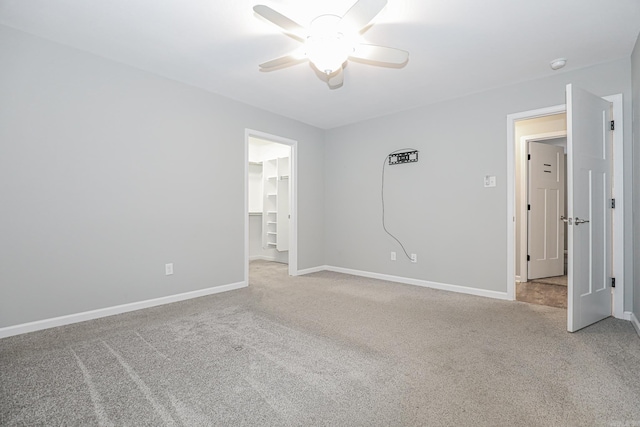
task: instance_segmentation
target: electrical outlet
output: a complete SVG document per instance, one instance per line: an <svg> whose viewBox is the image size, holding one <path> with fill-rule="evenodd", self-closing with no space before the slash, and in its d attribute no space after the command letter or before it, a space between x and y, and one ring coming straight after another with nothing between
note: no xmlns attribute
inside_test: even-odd
<svg viewBox="0 0 640 427"><path fill-rule="evenodd" d="M173 273L173 263L167 263L169 264L165 264L165 275L172 275Z"/></svg>
<svg viewBox="0 0 640 427"><path fill-rule="evenodd" d="M413 263L417 263L417 254L411 254L411 262Z"/></svg>
<svg viewBox="0 0 640 427"><path fill-rule="evenodd" d="M396 261L396 252L392 251L391 254L390 258L392 261Z"/></svg>

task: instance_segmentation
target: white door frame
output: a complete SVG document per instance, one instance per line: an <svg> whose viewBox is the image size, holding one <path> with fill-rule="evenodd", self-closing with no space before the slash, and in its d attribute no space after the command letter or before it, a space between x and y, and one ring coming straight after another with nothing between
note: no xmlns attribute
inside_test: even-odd
<svg viewBox="0 0 640 427"><path fill-rule="evenodd" d="M566 130L563 131L558 131L522 136L520 140L520 148L521 158L515 160L520 162L520 167L522 179L521 179L519 191L521 195L520 205L520 217L515 219L521 224L519 239L520 239L520 259L516 261L520 266L520 276L515 278L521 281L528 281L528 268L527 255L528 247L527 243L528 239L528 222L527 201L528 197L523 198L522 195L528 195L528 162L526 156L528 142L542 142L568 136Z"/></svg>
<svg viewBox="0 0 640 427"><path fill-rule="evenodd" d="M624 146L623 102L622 94L602 97L613 104L613 118L616 128L613 138L614 164L612 197L616 199L616 207L613 213L613 275L616 279L616 286L613 290L613 299L612 316L625 320L624 309L624 206L623 156ZM515 122L521 120L547 116L566 112L566 104L554 106L511 114L507 115L507 259L506 286L508 299L515 300L515 165L517 160L515 156Z"/></svg>
<svg viewBox="0 0 640 427"><path fill-rule="evenodd" d="M297 141L295 140L246 128L245 132L244 155L244 165L245 170L244 177L244 214L245 218L244 237L244 279L247 284L249 283L249 220L248 195L249 138L252 137L290 146L291 150L290 190L290 210L291 214L289 232L289 256L288 271L290 276L298 276L297 259L297 165Z"/></svg>

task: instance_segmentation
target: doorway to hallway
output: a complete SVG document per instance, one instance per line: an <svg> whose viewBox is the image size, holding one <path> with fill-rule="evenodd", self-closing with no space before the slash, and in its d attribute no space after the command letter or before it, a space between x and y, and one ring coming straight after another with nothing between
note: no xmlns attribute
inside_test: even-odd
<svg viewBox="0 0 640 427"><path fill-rule="evenodd" d="M516 145L516 217L516 257L515 300L563 308L567 307L566 225L558 219L566 216L566 156L567 140L566 113L560 113L521 120L515 123Z"/></svg>
<svg viewBox="0 0 640 427"><path fill-rule="evenodd" d="M511 299L515 299L516 268L519 260L516 256L516 161L517 139L515 135L515 123L522 120L569 112L567 120L567 157L571 159L567 165L568 210L570 225L568 234L568 293L567 330L574 331L608 315L624 319L624 285L619 283L624 280L624 232L623 209L611 209L612 226L605 209L617 195L616 208L623 204L623 158L624 144L623 132L622 95L613 95L602 99L583 90L567 85L567 104L507 115L507 176L507 199L507 252L509 261L507 265L507 293ZM584 162L590 157L595 161L606 160L613 168L609 171L600 172L599 167ZM613 239L613 257L605 256L595 252L603 250L605 241L611 243ZM605 294L609 294L608 304L602 301L592 304L586 300ZM606 148L604 141L605 134L612 137L613 149ZM609 133L609 120L615 123L615 132ZM594 235L598 242L584 239ZM616 278L616 286L612 289L612 276ZM589 200L598 201L597 205L585 203ZM579 251L571 251L574 241ZM572 271L580 273L572 278ZM612 192L603 190L614 187Z"/></svg>
<svg viewBox="0 0 640 427"><path fill-rule="evenodd" d="M566 148L566 113L560 113L547 116L525 119L515 123L516 143L516 249L515 300L562 308L567 308L567 235L566 224L559 219L566 216Z"/></svg>

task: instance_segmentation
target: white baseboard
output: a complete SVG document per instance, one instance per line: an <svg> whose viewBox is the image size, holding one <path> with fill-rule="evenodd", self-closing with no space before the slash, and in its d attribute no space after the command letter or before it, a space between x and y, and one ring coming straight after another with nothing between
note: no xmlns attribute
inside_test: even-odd
<svg viewBox="0 0 640 427"><path fill-rule="evenodd" d="M131 303L73 314L47 319L6 327L0 328L0 339L12 336L36 331L85 321L138 310L200 297L247 287L247 283L245 281L236 283L224 285L158 298Z"/></svg>
<svg viewBox="0 0 640 427"><path fill-rule="evenodd" d="M403 277L363 271L331 266L324 266L325 270L365 277L406 284L466 294L504 300L512 300L506 292L493 291L435 282Z"/></svg>
<svg viewBox="0 0 640 427"><path fill-rule="evenodd" d="M297 271L297 275L304 275L318 272L328 270L328 266L324 265L320 266L299 270Z"/></svg>
<svg viewBox="0 0 640 427"><path fill-rule="evenodd" d="M640 336L640 321L636 315L632 312L625 312L624 314L626 320L630 320L635 329L639 336Z"/></svg>

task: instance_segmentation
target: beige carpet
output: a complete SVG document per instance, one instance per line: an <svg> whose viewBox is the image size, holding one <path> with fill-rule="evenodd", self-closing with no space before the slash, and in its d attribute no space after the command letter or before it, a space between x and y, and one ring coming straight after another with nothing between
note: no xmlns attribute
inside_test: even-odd
<svg viewBox="0 0 640 427"><path fill-rule="evenodd" d="M251 265L250 288L0 340L0 426L63 425L306 426L640 426L640 339L629 322L609 318L576 334L565 333L566 311L556 308L470 296L326 272L295 278L288 277L285 266L257 261Z"/></svg>

